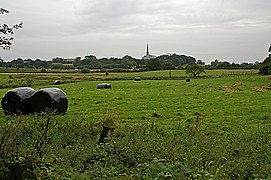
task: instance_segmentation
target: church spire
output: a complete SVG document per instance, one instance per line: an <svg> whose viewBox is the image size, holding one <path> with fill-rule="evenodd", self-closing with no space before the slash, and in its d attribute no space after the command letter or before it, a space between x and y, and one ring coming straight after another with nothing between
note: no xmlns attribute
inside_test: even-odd
<svg viewBox="0 0 271 180"><path fill-rule="evenodd" d="M142 58L143 60L147 60L155 58L156 56L150 54L149 49L149 45L147 41L146 48L146 53Z"/></svg>
<svg viewBox="0 0 271 180"><path fill-rule="evenodd" d="M146 56L150 55L149 54L149 51L148 42L147 43L147 47Z"/></svg>

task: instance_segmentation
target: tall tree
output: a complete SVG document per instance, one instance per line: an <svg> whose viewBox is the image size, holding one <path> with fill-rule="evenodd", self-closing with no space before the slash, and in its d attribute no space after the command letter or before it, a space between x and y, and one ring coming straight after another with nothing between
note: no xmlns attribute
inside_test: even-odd
<svg viewBox="0 0 271 180"><path fill-rule="evenodd" d="M161 70L162 68L162 61L160 59L156 58L154 59L152 59L146 60L146 68L149 70Z"/></svg>
<svg viewBox="0 0 271 180"><path fill-rule="evenodd" d="M5 24L0 24L0 47L5 50L7 50L11 48L12 43L11 43L13 39L12 34L14 34L14 30L17 29L19 29L23 27L23 23L21 22L17 24L12 25L14 26L8 26L10 25L3 23ZM0 8L0 15L6 14L10 12L7 9L1 8Z"/></svg>
<svg viewBox="0 0 271 180"><path fill-rule="evenodd" d="M176 69L176 68L173 62L171 61L173 60L165 60L162 64L162 68L165 70L172 70Z"/></svg>

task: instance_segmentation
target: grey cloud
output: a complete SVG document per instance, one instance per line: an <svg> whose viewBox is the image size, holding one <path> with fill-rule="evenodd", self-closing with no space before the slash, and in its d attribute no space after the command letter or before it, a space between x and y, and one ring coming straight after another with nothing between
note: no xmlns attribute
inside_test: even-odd
<svg viewBox="0 0 271 180"><path fill-rule="evenodd" d="M271 0L153 0L38 0L33 1L29 0L21 1L15 0L3 1L3 7L8 8L11 12L9 15L3 16L8 22L12 23L20 21L24 21L24 28L15 33L18 46L23 46L24 42L26 47L32 44L38 44L32 49L39 48L35 50L35 54L54 56L58 51L69 56L72 54L78 55L92 49L94 54L102 54L123 55L122 47L133 47L135 50L127 48L127 52L137 57L141 57L140 51L137 46L143 46L142 53L144 53L145 41L151 41L152 46L154 53L160 54L169 51L179 53L186 52L192 55L195 54L200 58L207 61L211 58L216 55L223 58L237 56L237 59L241 57L244 49L240 50L238 46L246 47L242 44L255 44L255 51L246 48L251 60L256 59L260 52L259 46L265 46L270 44L269 33L271 22ZM31 51L24 47L21 49L15 45L14 48L20 49L11 53L5 53L6 57L11 56L15 56L17 51L20 57L24 52L30 56ZM43 43L46 43L47 52L42 51ZM78 46L73 50L72 44L76 44ZM105 53L104 46L108 47Z"/></svg>
<svg viewBox="0 0 271 180"><path fill-rule="evenodd" d="M84 7L82 7L78 14L82 15L82 23L84 27L89 26L90 31L91 29L98 30L108 28L109 32L112 27L114 30L118 30L122 31L127 29L129 31L133 29L137 30L141 29L145 27L163 24L168 18L173 10L174 5L174 1L162 1L160 0L151 2L151 1L138 0L138 1L131 0L123 1L119 0L111 1L101 0L103 1L87 1L88 3L84 4Z"/></svg>
<svg viewBox="0 0 271 180"><path fill-rule="evenodd" d="M131 0L111 0L89 1L84 0L80 2L83 5L77 14L81 15L81 27L84 27L86 31L98 31L100 30L108 32L121 31L148 31L152 29L161 29L159 30L168 29L166 30L172 29L173 31L177 29L188 28L209 27L221 25L230 25L240 23L247 26L249 21L249 25L260 25L264 22L268 22L270 21L262 18L269 14L269 9L264 8L271 2L267 1L256 1L250 0L249 2L244 0L236 1L231 0L227 1L218 0L216 1L212 0L198 1L200 0L181 1L167 0L169 1L153 0L137 0L139 1Z"/></svg>

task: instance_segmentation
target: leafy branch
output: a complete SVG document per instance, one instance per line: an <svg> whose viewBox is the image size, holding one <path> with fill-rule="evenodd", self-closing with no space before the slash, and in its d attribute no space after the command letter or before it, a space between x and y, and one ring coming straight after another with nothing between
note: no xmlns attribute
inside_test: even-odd
<svg viewBox="0 0 271 180"><path fill-rule="evenodd" d="M7 37L8 35L12 35L14 34L14 30L19 29L23 27L23 23L21 22L17 24L12 25L14 26L9 26L8 24L4 24L0 25L0 47L5 50L7 50L11 48L12 43L11 43L13 39L12 37ZM8 13L9 13L9 11L3 8L0 8L0 15L2 15Z"/></svg>

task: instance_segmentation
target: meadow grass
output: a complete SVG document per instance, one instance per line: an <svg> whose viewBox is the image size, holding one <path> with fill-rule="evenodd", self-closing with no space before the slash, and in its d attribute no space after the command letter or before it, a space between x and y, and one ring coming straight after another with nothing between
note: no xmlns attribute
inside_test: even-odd
<svg viewBox="0 0 271 180"><path fill-rule="evenodd" d="M179 79L183 79L188 78L184 70L160 71L131 72L121 73L117 73L111 72L107 74L105 73L99 73L95 72L87 73L83 73L71 71L68 74L66 70L60 70L61 73L49 72L51 73L41 73L37 71L23 72L4 73L0 73L0 88L14 88L20 86L32 86L45 85L49 85L53 84L55 80L60 80L64 83L78 82L89 81L106 80L104 81L111 80L132 80L138 76L145 80L156 80ZM206 78L212 78L225 76L242 75L255 75L257 72L257 70L207 70L206 73L201 74L201 78L205 77ZM171 74L171 77L168 75Z"/></svg>
<svg viewBox="0 0 271 180"><path fill-rule="evenodd" d="M211 78L205 77L192 79L189 83L183 79L161 80L143 80L139 82L131 80L111 80L105 81L112 84L112 89L96 89L96 85L104 81L100 80L54 85L33 86L37 89L47 87L58 87L66 91L69 101L69 107L66 116L56 116L54 121L58 123L51 131L47 144L44 150L44 156L53 163L73 173L72 178L101 179L115 178L128 179L171 179L185 178L198 179L240 179L271 178L271 137L270 133L271 121L269 101L270 93L270 82L268 77L257 75L256 71L207 71ZM114 121L116 128L112 141L103 145L97 144L102 125L107 120ZM140 77L152 77L165 76L169 71L145 72ZM5 116L0 111L1 123L16 119L16 116ZM33 138L32 131L25 129L24 134ZM177 76L183 76L184 71L176 71L174 74L181 73ZM7 89L0 89L0 94L4 95ZM32 115L25 118L32 119ZM124 73L125 77L131 75ZM122 74L116 74L119 78ZM31 142L29 137L27 143Z"/></svg>
<svg viewBox="0 0 271 180"><path fill-rule="evenodd" d="M269 85L268 78L256 75L253 76L247 75L210 79L193 79L189 84L182 80L144 80L140 82L132 81L107 81L113 85L113 90L97 90L96 86L100 81L76 83L75 85L71 84L64 84L59 86L67 93L70 101L68 115L74 115L86 117L90 120L98 120L103 118L104 113L108 108L115 117L118 122L133 122L156 119L152 117L153 113L160 113L163 117L159 120L167 120L166 124L179 120L180 116L188 116L197 112L203 114L205 120L216 121L220 119L225 119L228 117L234 120L243 117L238 121L243 121L243 119L251 119L251 116L259 116L268 112L268 106L267 102L269 94L268 90L265 92L257 91L255 88Z"/></svg>

